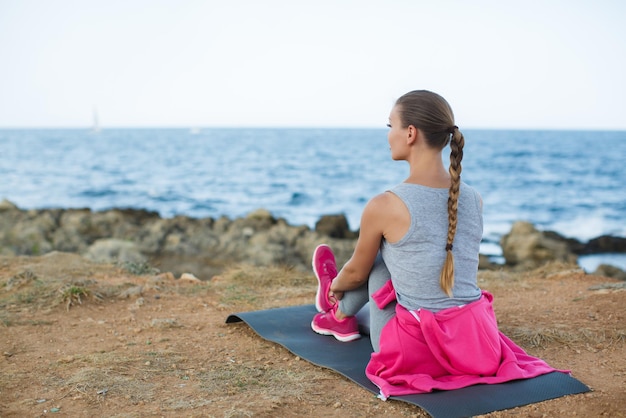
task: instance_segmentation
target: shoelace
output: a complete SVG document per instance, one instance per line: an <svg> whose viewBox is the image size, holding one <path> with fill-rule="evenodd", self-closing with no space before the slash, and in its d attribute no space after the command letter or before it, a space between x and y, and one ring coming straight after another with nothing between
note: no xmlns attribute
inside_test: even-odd
<svg viewBox="0 0 626 418"><path fill-rule="evenodd" d="M331 277L331 282L337 275L337 273L336 264L326 263L322 265L323 272L330 277ZM336 305L338 302L334 295L333 295L328 298L328 300L331 305Z"/></svg>
<svg viewBox="0 0 626 418"><path fill-rule="evenodd" d="M322 265L322 266L324 273L330 276L332 281L337 275L337 270L335 265L330 263L326 263Z"/></svg>

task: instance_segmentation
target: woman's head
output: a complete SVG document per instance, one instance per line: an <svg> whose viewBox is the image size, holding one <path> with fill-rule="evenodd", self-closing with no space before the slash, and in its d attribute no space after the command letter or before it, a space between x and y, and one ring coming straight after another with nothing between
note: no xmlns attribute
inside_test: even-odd
<svg viewBox="0 0 626 418"><path fill-rule="evenodd" d="M440 150L444 148L448 143L450 139L450 128L454 126L454 115L451 108L445 99L438 94L425 90L416 90L405 94L398 99L395 104L395 108L400 119L403 129L412 126L422 131L427 142L430 147Z"/></svg>
<svg viewBox="0 0 626 418"><path fill-rule="evenodd" d="M454 283L454 262L452 250L457 227L458 200L460 189L460 175L462 170L461 161L463 156L464 138L461 132L455 124L453 111L447 101L438 94L425 90L416 90L401 96L396 102L394 109L399 118L403 128L413 127L423 132L427 145L441 151L449 142L451 150L449 171L451 179L448 201L448 228L446 246L441 250L447 252L447 257L441 272L440 281L441 288L451 297Z"/></svg>

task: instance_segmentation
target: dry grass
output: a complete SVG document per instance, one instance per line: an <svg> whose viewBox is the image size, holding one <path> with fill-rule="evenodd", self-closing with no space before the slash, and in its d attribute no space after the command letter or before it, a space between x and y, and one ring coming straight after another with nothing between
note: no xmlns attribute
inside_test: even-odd
<svg viewBox="0 0 626 418"><path fill-rule="evenodd" d="M225 280L244 286L257 288L276 287L281 287L286 286L295 287L310 284L312 275L307 276L300 271L290 267L281 266L267 267L261 267L244 264L239 264L229 268L220 276Z"/></svg>
<svg viewBox="0 0 626 418"><path fill-rule="evenodd" d="M312 303L317 283L313 274L282 267L232 266L210 281L196 282L141 276L131 277L118 266L102 266L65 254L0 261L0 331L4 322L6 338L2 338L5 368L0 375L0 416L39 416L44 408L60 406L62 415L128 417L151 416L361 416L428 417L419 407L394 401L382 402L336 373L304 362L279 345L266 342L244 324L223 324L228 313ZM536 272L535 276L505 271L481 272L481 281L494 289L503 321L501 330L524 348L531 348L565 367L574 359L575 373L597 389L591 397L570 397L526 407L519 412L498 412L493 417L518 415L561 416L570 408L585 416L614 415L623 406L623 356L626 339L623 318L623 289L601 293L586 290L600 279L580 277L576 271L555 264ZM137 297L119 298L120 291L132 286L144 289ZM101 294L105 303L94 304L93 294ZM65 311L68 300L73 303L69 313ZM518 295L531 295L522 300Z"/></svg>
<svg viewBox="0 0 626 418"><path fill-rule="evenodd" d="M96 367L92 368L82 368L62 383L68 391L68 395L73 392L78 392L85 398L92 403L97 403L103 401L106 396L111 396L115 395L128 400L133 403L144 402L150 401L154 399L154 384L142 379L137 379L131 375L127 375L122 372L109 368Z"/></svg>
<svg viewBox="0 0 626 418"><path fill-rule="evenodd" d="M286 267L260 267L240 264L226 270L219 276L214 277L211 282L215 291L219 294L222 305L236 309L261 309L284 306L286 300L302 297L303 303L311 303L310 294L315 291L316 283L312 274L308 275L294 269Z"/></svg>
<svg viewBox="0 0 626 418"><path fill-rule="evenodd" d="M586 329L579 329L574 331L552 328L540 328L534 329L526 328L501 326L500 329L503 333L522 346L533 348L545 348L550 345L562 345L574 348L577 347L597 347L599 343L604 347L626 342L626 330L604 330L600 332L596 332Z"/></svg>
<svg viewBox="0 0 626 418"><path fill-rule="evenodd" d="M73 369L77 371L67 378L56 378L48 380L47 385L58 387L66 392L62 397L79 395L91 404L95 404L104 401L105 397L110 396L121 398L135 404L154 401L156 386L153 382L159 382L169 378L178 379L182 381L189 380L188 371L177 366L185 362L186 358L178 353L165 350L146 351L140 356L127 357L117 352L105 352L65 357L50 365L51 370L57 369L60 374L62 370L71 370L67 365L71 364Z"/></svg>
<svg viewBox="0 0 626 418"><path fill-rule="evenodd" d="M124 282L125 274L133 271L137 274L151 274L158 270L154 269L147 265L125 265L123 269L118 269L119 275L116 280L111 281L109 275L113 269L110 264L88 262L76 254L58 253L52 253L35 258L20 257L13 270L0 277L0 324L7 326L19 325L26 323L20 319L20 312L50 310L62 305L68 310L74 306L81 305L87 302L98 303L110 298L118 296L122 290L135 285ZM106 280L101 282L92 278L86 278L100 272L106 272Z"/></svg>
<svg viewBox="0 0 626 418"><path fill-rule="evenodd" d="M4 310L2 320L6 325L10 325L11 319L8 313L20 311L26 308L34 310L52 308L63 303L68 311L71 306L82 304L85 300L102 301L103 297L99 291L98 284L95 280L39 275L30 270L23 270L0 283L0 308Z"/></svg>

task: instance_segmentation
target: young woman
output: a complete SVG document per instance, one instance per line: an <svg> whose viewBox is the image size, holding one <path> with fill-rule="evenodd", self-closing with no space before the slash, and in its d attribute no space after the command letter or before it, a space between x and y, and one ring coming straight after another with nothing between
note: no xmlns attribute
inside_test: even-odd
<svg viewBox="0 0 626 418"><path fill-rule="evenodd" d="M531 357L498 331L491 304L492 296L477 286L477 274L482 227L482 200L475 190L460 180L464 136L455 124L453 112L445 99L433 92L422 90L407 93L398 99L390 112L388 138L392 159L408 161L410 173L404 182L370 200L363 211L359 237L353 255L338 274L333 253L327 245L318 246L313 257L313 268L318 280L316 303L319 313L313 319L311 326L316 333L333 336L341 341L351 341L360 337L355 314L370 300L370 336L374 352L365 373L381 390L382 396L427 392L436 389L452 389L479 383L497 383L555 371L542 361ZM449 169L444 168L441 151L449 144L451 149Z"/></svg>

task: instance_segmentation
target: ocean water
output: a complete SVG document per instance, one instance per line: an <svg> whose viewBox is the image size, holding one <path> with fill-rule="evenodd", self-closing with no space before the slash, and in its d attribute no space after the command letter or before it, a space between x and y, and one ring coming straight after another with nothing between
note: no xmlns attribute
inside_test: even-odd
<svg viewBox="0 0 626 418"><path fill-rule="evenodd" d="M362 208L371 197L404 180L408 174L408 164L391 160L385 129L328 129L212 128L198 131L182 129L106 129L96 134L83 130L0 130L0 199L5 198L23 208L88 208L102 210L116 207L141 208L156 211L163 217L182 215L194 217L239 217L259 208L264 208L294 225L305 224L312 227L321 215L344 213L352 229L358 229ZM557 231L563 235L585 241L604 234L626 237L626 175L623 166L626 155L626 132L592 131L536 131L466 130L462 180L478 189L484 200L484 239L482 252L497 259L501 253L498 243L501 236L509 231L514 220L532 221L539 229ZM598 255L580 262L588 270L601 261L626 268L626 256Z"/></svg>

